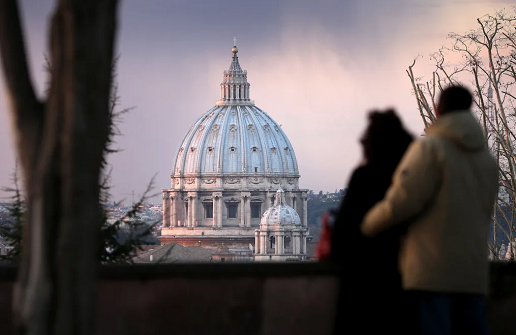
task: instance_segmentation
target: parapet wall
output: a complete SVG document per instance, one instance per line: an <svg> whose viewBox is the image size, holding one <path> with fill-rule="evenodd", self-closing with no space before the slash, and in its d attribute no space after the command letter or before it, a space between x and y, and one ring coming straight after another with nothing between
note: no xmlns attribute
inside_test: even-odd
<svg viewBox="0 0 516 335"><path fill-rule="evenodd" d="M334 315L337 267L326 263L239 264L220 263L203 265L189 264L149 265L102 267L99 287L95 335L129 334L139 335L171 333L176 334L244 334L248 335L283 334L330 334ZM489 302L489 321L493 335L516 335L516 264L492 264L492 290ZM15 268L6 268L0 274L0 334L11 334L11 314L10 310L11 292Z"/></svg>

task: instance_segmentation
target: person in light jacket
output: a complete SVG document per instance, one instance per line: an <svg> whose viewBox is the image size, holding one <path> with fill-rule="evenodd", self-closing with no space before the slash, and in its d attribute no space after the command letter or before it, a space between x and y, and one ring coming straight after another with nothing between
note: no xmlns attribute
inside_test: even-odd
<svg viewBox="0 0 516 335"><path fill-rule="evenodd" d="M438 118L426 131L426 136L410 145L394 174L392 183L383 200L376 204L366 215L361 225L362 234L372 236L406 221L410 223L403 242L399 260L403 288L410 291L413 303L415 334L489 334L486 319L486 308L485 297L488 293L488 272L489 268L487 242L492 211L498 191L498 167L487 146L482 129L470 111L472 97L468 90L460 86L450 86L441 93L436 112Z"/></svg>

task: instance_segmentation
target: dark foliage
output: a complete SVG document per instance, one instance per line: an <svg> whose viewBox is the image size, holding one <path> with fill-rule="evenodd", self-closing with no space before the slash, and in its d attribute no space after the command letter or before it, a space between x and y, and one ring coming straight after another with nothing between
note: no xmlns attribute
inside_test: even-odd
<svg viewBox="0 0 516 335"><path fill-rule="evenodd" d="M102 263L132 263L132 259L144 244L160 244L156 237L156 229L160 221L149 223L143 221L138 218L144 203L153 196L150 192L154 186L154 176L148 185L146 190L140 198L122 218L112 223L108 222L108 209L103 205L111 202L110 183L109 185L111 170L107 162L107 155L121 151L111 147L115 144L114 137L121 135L118 125L123 121L123 115L129 112L132 108L118 110L119 103L118 88L116 81L116 59L113 66L113 72L110 113L109 118L109 134L104 151L102 166L104 172L100 184L100 198L99 208L102 212L102 221L100 226L101 242L99 248L99 258ZM13 174L13 188L4 188L3 190L12 194L6 206L9 214L4 218L0 218L0 234L10 249L6 255L0 255L0 260L15 262L19 259L21 249L24 202L18 186L17 167ZM51 72L48 62L44 70Z"/></svg>
<svg viewBox="0 0 516 335"><path fill-rule="evenodd" d="M116 58L113 65L111 101L109 120L109 132L108 137L104 151L104 156L102 164L102 168L105 172L99 186L101 190L100 197L100 202L102 213L101 234L102 234L99 252L99 257L102 263L132 263L132 259L144 244L158 244L159 242L154 236L156 228L160 221L157 221L150 224L138 219L142 206L151 197L155 195L149 195L154 185L154 176L148 185L146 190L137 202L132 205L131 209L121 218L112 223L107 221L108 211L102 204L111 203L110 182L111 169L108 170L107 155L118 152L122 149L112 147L115 143L115 137L123 135L118 127L122 123L124 115L134 108L118 109L120 98L118 94L118 86L116 80L116 71L118 58Z"/></svg>
<svg viewBox="0 0 516 335"><path fill-rule="evenodd" d="M157 226L161 221L156 221L150 224L138 219L142 207L148 198L155 195L149 195L154 183L154 176L142 196L137 202L133 204L131 210L121 218L110 224L107 219L107 209L103 209L103 220L101 228L102 240L99 250L99 257L102 264L111 263L132 263L132 259L136 254L138 250L142 250L142 245L153 244L160 244L155 235Z"/></svg>
<svg viewBox="0 0 516 335"><path fill-rule="evenodd" d="M1 190L11 195L5 207L8 211L6 216L0 219L0 236L2 237L6 252L0 256L0 260L5 261L12 261L18 259L21 253L21 246L23 218L24 201L18 186L19 182L17 164L11 178L13 184L12 188L5 187Z"/></svg>

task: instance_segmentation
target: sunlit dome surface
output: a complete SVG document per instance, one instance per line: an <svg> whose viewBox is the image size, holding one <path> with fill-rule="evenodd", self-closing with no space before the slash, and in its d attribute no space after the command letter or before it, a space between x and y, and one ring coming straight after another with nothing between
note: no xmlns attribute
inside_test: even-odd
<svg viewBox="0 0 516 335"><path fill-rule="evenodd" d="M237 54L238 50L236 46L232 49L233 57L229 70L224 71L224 78L221 84L221 99L198 119L186 135L177 153L172 176L214 174L258 174L287 175L298 176L299 172L294 150L287 137L281 128L267 113L255 106L253 101L249 97L250 85L247 81L247 72L242 69L239 63Z"/></svg>

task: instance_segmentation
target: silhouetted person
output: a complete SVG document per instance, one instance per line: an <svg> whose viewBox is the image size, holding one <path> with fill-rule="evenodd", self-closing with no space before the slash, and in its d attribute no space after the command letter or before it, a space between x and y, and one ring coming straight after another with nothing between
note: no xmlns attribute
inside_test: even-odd
<svg viewBox="0 0 516 335"><path fill-rule="evenodd" d="M407 151L394 175L392 184L387 192L386 197L368 212L361 227L362 233L371 236L403 222L410 221L400 256L400 267L403 285L413 298L416 326L414 334L488 334L485 298L488 292L488 261L487 242L492 210L498 190L498 166L489 151L481 128L469 109L472 103L472 97L468 90L459 86L451 86L441 93L436 112L439 118L427 129L424 138L413 143Z"/></svg>
<svg viewBox="0 0 516 335"><path fill-rule="evenodd" d="M375 111L369 114L369 124L361 141L364 159L363 164L354 170L350 179L334 225L330 258L342 264L341 284L338 299L335 334L350 333L350 329L358 326L359 334L372 334L396 327L402 334L400 322L403 316L399 309L393 307L400 303L402 291L400 277L397 266L400 238L403 233L403 228L399 227L374 238L362 236L359 227L365 214L372 206L383 198L390 184L393 173L401 158L414 138L404 129L400 120L392 109L384 112Z"/></svg>

